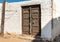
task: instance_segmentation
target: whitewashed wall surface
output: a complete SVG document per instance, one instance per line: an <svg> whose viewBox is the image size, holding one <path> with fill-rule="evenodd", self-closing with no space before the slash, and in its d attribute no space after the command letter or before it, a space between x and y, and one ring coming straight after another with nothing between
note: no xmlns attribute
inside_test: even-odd
<svg viewBox="0 0 60 42"><path fill-rule="evenodd" d="M0 34L1 32L1 20L2 8L2 4L0 2Z"/></svg>
<svg viewBox="0 0 60 42"><path fill-rule="evenodd" d="M51 21L52 15L51 17L52 11L51 4L51 0L32 0L28 1L20 2L6 3L5 16L5 22L4 33L8 32L11 33L22 34L22 10L21 6L25 6L30 5L40 4L41 6L41 36L42 38L46 38L50 39L51 37Z"/></svg>
<svg viewBox="0 0 60 42"><path fill-rule="evenodd" d="M60 34L60 0L54 0L53 3L53 28L52 37L54 38Z"/></svg>

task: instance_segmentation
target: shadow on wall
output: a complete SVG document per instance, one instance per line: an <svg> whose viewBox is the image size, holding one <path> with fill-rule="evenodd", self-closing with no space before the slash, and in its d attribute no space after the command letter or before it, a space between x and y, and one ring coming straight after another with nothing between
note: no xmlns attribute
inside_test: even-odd
<svg viewBox="0 0 60 42"><path fill-rule="evenodd" d="M60 34L60 17L53 19L53 26L52 37L54 38Z"/></svg>
<svg viewBox="0 0 60 42"><path fill-rule="evenodd" d="M53 22L51 23L52 20L48 22L47 24L45 25L45 27L42 29L42 33L41 33L44 37L51 38L51 37L53 38L59 35L60 34L60 17L53 19ZM38 34L40 34L40 32L36 35L34 40L32 40L32 42L50 42L50 41L48 41L48 39L45 39L43 40L41 37L38 37ZM53 28L51 28L53 26ZM53 25L52 24L53 24ZM52 30L51 30L52 29ZM42 34L43 33L43 34Z"/></svg>

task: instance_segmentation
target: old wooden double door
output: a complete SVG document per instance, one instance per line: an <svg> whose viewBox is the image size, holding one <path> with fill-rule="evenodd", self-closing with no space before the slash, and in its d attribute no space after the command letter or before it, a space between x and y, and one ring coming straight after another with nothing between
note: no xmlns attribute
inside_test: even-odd
<svg viewBox="0 0 60 42"><path fill-rule="evenodd" d="M32 5L28 6L22 6L22 25L23 29L22 30L23 34L36 35L41 35L41 12L40 5Z"/></svg>

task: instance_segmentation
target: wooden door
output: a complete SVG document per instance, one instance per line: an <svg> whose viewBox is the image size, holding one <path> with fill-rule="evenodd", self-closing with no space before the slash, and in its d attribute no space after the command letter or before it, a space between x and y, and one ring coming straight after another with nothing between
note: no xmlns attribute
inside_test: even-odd
<svg viewBox="0 0 60 42"><path fill-rule="evenodd" d="M22 21L23 26L22 24L23 28L23 32L22 30L23 34L29 34L30 29L29 31L30 27L29 29L30 26L29 23L30 25L29 20L29 13L30 15L29 11L29 7L25 7L22 9L23 17L22 15L23 19L22 17L23 21L22 19L23 23Z"/></svg>
<svg viewBox="0 0 60 42"><path fill-rule="evenodd" d="M39 5L37 6L32 6L31 8L31 12L32 24L32 34L35 35L40 35L41 33L41 17L40 10L40 6Z"/></svg>
<svg viewBox="0 0 60 42"><path fill-rule="evenodd" d="M30 6L23 6L22 9L23 17L22 15L23 19L23 23L22 21L23 25L22 23L23 28L23 32L22 30L23 34L36 35L41 35L41 14L40 5L32 5Z"/></svg>

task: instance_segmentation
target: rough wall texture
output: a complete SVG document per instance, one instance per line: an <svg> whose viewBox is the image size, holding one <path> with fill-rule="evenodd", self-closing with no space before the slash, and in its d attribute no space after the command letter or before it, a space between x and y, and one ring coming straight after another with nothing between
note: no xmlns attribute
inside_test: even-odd
<svg viewBox="0 0 60 42"><path fill-rule="evenodd" d="M22 11L21 6L30 5L40 4L41 6L41 36L42 38L46 38L50 39L51 37L51 17L52 19L51 14L52 9L51 6L51 0L30 0L32 1L19 2L10 3L6 3L6 8L5 13L6 11L5 16L5 22L4 33L8 32L11 33L22 34Z"/></svg>
<svg viewBox="0 0 60 42"><path fill-rule="evenodd" d="M0 2L0 33L1 31L1 20L2 8L2 4Z"/></svg>
<svg viewBox="0 0 60 42"><path fill-rule="evenodd" d="M14 4L13 5L8 3L6 3L6 8L5 12L6 10L5 17L5 25L4 30L5 34L6 32L19 34L22 33L19 31L23 30L21 28L22 25L20 25L21 21L21 17L20 14L21 16L20 11L20 5Z"/></svg>
<svg viewBox="0 0 60 42"><path fill-rule="evenodd" d="M54 0L53 3L53 27L52 38L55 38L56 35L57 37L60 33L60 7L59 3L60 5L60 0Z"/></svg>

